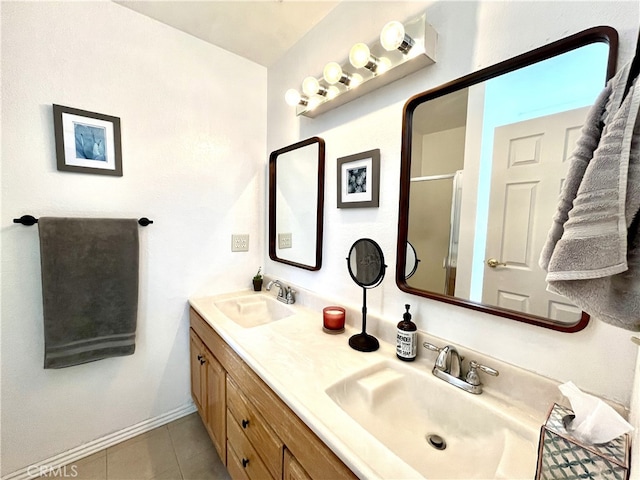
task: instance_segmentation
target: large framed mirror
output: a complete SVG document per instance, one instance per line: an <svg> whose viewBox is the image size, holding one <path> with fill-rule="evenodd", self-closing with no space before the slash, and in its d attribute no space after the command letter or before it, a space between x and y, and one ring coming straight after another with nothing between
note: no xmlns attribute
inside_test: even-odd
<svg viewBox="0 0 640 480"><path fill-rule="evenodd" d="M396 284L405 292L564 332L577 332L587 325L589 317L563 297L546 291L545 273L538 265L538 259L550 228L570 156L589 108L615 70L618 41L617 32L611 27L594 27L414 96L405 104L403 118ZM406 264L417 256L421 261L409 279Z"/></svg>
<svg viewBox="0 0 640 480"><path fill-rule="evenodd" d="M325 154L325 141L318 137L313 137L271 152L269 162L269 255L272 260L309 270L319 270L322 264Z"/></svg>

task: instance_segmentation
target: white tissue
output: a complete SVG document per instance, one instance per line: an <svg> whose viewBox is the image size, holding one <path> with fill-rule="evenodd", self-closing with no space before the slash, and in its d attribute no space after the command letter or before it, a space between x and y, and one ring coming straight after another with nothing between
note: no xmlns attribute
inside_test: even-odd
<svg viewBox="0 0 640 480"><path fill-rule="evenodd" d="M606 443L625 433L633 430L632 426L627 422L612 408L597 397L584 393L572 381L559 386L562 394L568 398L576 418L567 426L567 430L578 440L589 445Z"/></svg>

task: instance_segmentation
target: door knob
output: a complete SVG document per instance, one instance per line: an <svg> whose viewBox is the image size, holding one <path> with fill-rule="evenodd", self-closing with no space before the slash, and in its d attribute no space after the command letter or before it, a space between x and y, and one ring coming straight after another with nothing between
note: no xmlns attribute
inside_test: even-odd
<svg viewBox="0 0 640 480"><path fill-rule="evenodd" d="M246 468L247 467L249 463L249 459L243 458L241 461L243 468Z"/></svg>
<svg viewBox="0 0 640 480"><path fill-rule="evenodd" d="M494 258L491 258L486 261L487 265L492 268L495 268L499 266L507 266L507 264L499 261L498 260Z"/></svg>

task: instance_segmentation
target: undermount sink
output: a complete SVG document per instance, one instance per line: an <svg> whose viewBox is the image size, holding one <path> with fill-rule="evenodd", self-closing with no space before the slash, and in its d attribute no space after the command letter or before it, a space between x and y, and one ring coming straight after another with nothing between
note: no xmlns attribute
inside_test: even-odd
<svg viewBox="0 0 640 480"><path fill-rule="evenodd" d="M535 474L539 425L527 418L514 418L516 412L504 413L506 406L484 396L467 393L434 377L430 371L421 372L419 368L392 361L384 361L339 381L326 390L328 396L351 417L395 454L426 478L456 479L531 479Z"/></svg>
<svg viewBox="0 0 640 480"><path fill-rule="evenodd" d="M295 312L292 308L278 301L271 296L263 294L256 294L254 295L246 295L217 301L213 303L224 315L242 327L249 328L265 324L285 318L294 314Z"/></svg>

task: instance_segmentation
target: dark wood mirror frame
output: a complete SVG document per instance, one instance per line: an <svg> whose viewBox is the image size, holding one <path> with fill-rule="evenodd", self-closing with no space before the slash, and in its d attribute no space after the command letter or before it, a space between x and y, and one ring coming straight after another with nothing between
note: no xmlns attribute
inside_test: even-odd
<svg viewBox="0 0 640 480"><path fill-rule="evenodd" d="M401 290L408 293L487 313L554 330L568 333L580 331L586 327L589 321L589 315L583 312L580 320L573 324L558 324L546 318L522 313L464 299L419 289L408 285L405 276L405 262L408 237L412 133L413 127L412 121L414 110L423 103L428 101L501 75L556 56L586 45L598 42L603 42L609 44L609 53L606 77L607 81L615 75L618 50L618 33L613 27L600 26L588 29L486 68L475 72L414 96L405 103L403 114L400 184L399 212L396 271L396 283Z"/></svg>
<svg viewBox="0 0 640 480"><path fill-rule="evenodd" d="M323 238L324 187L325 165L325 143L323 139L319 137L313 137L304 140L271 152L269 160L269 191L268 195L269 209L269 256L274 261L290 265L307 270L316 271L320 269L322 264ZM276 228L277 160L279 155L310 145L318 143L317 188L316 231L316 242L315 265L309 265L277 257L276 252L277 233Z"/></svg>

